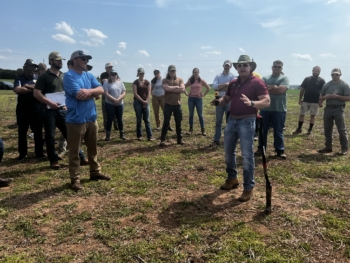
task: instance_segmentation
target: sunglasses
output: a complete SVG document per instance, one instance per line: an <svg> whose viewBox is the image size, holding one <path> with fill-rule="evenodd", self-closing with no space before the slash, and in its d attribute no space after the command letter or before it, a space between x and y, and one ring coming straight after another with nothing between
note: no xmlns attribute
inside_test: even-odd
<svg viewBox="0 0 350 263"><path fill-rule="evenodd" d="M159 73L159 71L155 72L154 71L154 75L160 74Z"/></svg>
<svg viewBox="0 0 350 263"><path fill-rule="evenodd" d="M275 65L272 67L280 69L283 67L281 66L275 66Z"/></svg>
<svg viewBox="0 0 350 263"><path fill-rule="evenodd" d="M332 76L340 76L340 74L334 74L336 73L332 74L330 75Z"/></svg>
<svg viewBox="0 0 350 263"><path fill-rule="evenodd" d="M89 59L86 57L79 57L81 60L85 62L85 61L89 62Z"/></svg>
<svg viewBox="0 0 350 263"><path fill-rule="evenodd" d="M237 64L238 69L239 68L243 67L247 67L250 65L246 63L242 63L244 64Z"/></svg>

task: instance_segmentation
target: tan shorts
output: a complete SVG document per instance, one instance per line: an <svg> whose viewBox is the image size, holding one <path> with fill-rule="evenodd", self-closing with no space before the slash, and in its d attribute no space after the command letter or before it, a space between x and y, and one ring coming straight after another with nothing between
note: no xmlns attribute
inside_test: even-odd
<svg viewBox="0 0 350 263"><path fill-rule="evenodd" d="M310 110L310 115L316 115L314 116L318 115L319 109L318 103L314 103L302 102L302 104L300 110L300 115L306 115Z"/></svg>

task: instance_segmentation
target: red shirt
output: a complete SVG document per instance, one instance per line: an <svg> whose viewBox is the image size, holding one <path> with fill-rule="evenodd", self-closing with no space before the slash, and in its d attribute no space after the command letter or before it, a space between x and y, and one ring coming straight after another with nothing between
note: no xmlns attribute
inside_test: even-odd
<svg viewBox="0 0 350 263"><path fill-rule="evenodd" d="M257 114L257 109L253 107L245 105L241 99L242 94L243 94L253 101L259 101L258 96L268 95L267 85L260 79L251 75L245 82L241 84L240 77L231 81L229 84L227 91L225 95L230 97L231 99L230 114L236 116L253 114Z"/></svg>

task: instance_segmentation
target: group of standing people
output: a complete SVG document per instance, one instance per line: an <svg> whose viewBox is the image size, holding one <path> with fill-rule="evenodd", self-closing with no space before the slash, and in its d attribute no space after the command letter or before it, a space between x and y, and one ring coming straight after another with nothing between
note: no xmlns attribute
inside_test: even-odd
<svg viewBox="0 0 350 263"><path fill-rule="evenodd" d="M16 111L18 127L18 160L23 160L27 154L27 134L29 127L34 131L35 153L37 158L45 157L43 152L42 125L45 130L45 141L51 169L59 169L58 158L54 145L56 126L68 142L69 156L69 170L72 189L79 190L83 188L80 182L80 165L90 165L90 180L111 180L110 176L101 173L101 167L97 160L97 134L98 130L96 106L94 100L102 97L102 106L107 142L111 139L112 122L121 139L125 140L123 120L125 86L110 62L105 65L106 71L101 74L102 86L92 74L88 72L88 62L93 58L82 50L73 52L68 62L69 70L66 74L61 72L63 57L57 52L50 52L48 59L51 68L46 70L43 66L37 79L33 75L39 67L31 59L27 59L24 65L24 74L14 81L15 91L18 96ZM212 145L220 145L223 118L225 114L227 124L224 133L224 147L227 178L221 189L228 190L238 187L236 159L236 145L240 141L243 160L243 182L244 190L239 200L244 202L252 199L254 184L254 141L256 117L259 113L264 120L263 125L263 145L259 144L256 155L262 154L262 147L266 145L268 130L273 127L275 155L281 159L286 159L283 130L285 125L287 106L287 92L290 82L283 72L283 62L279 60L273 62L271 75L261 78L254 74L257 64L246 55L241 55L236 63L226 60L223 65L223 72L214 78L213 87L217 92L217 97L212 102L216 110L215 132ZM150 82L145 77L145 71L142 67L137 70L137 78L132 85L134 100L133 105L136 117L136 133L138 140L142 140L142 119L145 123L147 140L154 140L149 119L151 98L154 111L157 130L161 130L160 146L165 146L167 131L171 130L170 119L174 116L178 144L184 144L181 124L182 120L181 93L188 95L189 119L189 134L193 133L194 108L197 110L202 135L206 137L203 113L203 97L207 95L210 88L206 81L200 77L198 68L193 68L192 75L186 83L176 75L176 65L169 65L166 76L162 79L159 69L154 70L154 77ZM311 134L319 107L323 107L323 101L327 100L324 113L325 147L318 152L327 153L332 152L332 130L335 122L340 135L341 150L340 154L345 155L348 150L348 141L344 118L345 101L350 101L350 89L348 84L340 79L341 71L338 67L332 70L332 81L327 83L319 76L321 68L314 67L312 76L305 78L301 86L299 103L301 107L298 127L293 134L301 134L305 115L310 111L311 117L307 135ZM83 140L87 148L87 160L81 149ZM237 71L238 77L229 71L233 66ZM160 120L160 107L163 112L163 126Z"/></svg>

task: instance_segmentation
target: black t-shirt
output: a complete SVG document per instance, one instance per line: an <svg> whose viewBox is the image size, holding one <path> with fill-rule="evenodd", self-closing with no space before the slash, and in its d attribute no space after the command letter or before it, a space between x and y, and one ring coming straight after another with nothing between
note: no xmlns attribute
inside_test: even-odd
<svg viewBox="0 0 350 263"><path fill-rule="evenodd" d="M100 75L100 79L102 86L103 84L102 80L105 79L109 79L109 74L110 73L104 72Z"/></svg>
<svg viewBox="0 0 350 263"><path fill-rule="evenodd" d="M304 97L303 101L309 103L318 103L319 101L320 92L322 88L325 83L325 81L323 78L319 77L315 78L311 76L306 78L305 78L301 86L305 90Z"/></svg>
<svg viewBox="0 0 350 263"><path fill-rule="evenodd" d="M63 77L64 75L61 71L58 77L55 73L52 73L49 69L44 72L44 73L40 75L36 83L35 88L42 91L42 94L51 93L62 92L64 91L63 84Z"/></svg>
<svg viewBox="0 0 350 263"><path fill-rule="evenodd" d="M23 107L24 109L26 108L29 110L33 109L30 107L40 105L38 100L33 96L33 92L28 92L30 93L18 94L17 105L17 106L21 108ZM14 83L14 87L20 86L24 86L26 84L35 84L35 80L33 78L29 78L24 74L19 77L20 78L15 79Z"/></svg>

